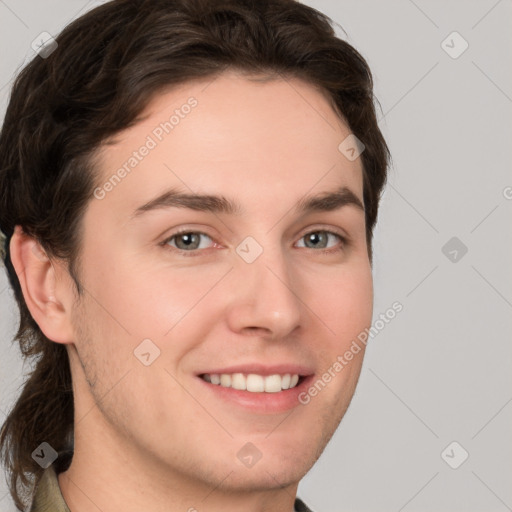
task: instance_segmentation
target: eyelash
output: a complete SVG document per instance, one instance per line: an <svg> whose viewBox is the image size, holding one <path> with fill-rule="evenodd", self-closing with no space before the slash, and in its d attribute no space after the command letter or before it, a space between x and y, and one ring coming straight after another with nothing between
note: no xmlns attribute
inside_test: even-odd
<svg viewBox="0 0 512 512"><path fill-rule="evenodd" d="M212 237L207 234L200 231L195 231L185 228L174 233L163 241L160 243L164 248L171 247L170 251L176 252L186 257L194 257L200 255L200 253L207 249L195 249L188 251L169 246L168 243L175 238L185 234L196 234L203 235L211 239L215 243ZM334 248L324 249L318 249L308 248L314 251L324 254L331 254L340 252L348 245L348 241L346 237L337 232L325 229L318 229L307 232L299 238L302 239L311 234L316 233L324 233L331 234L338 238L341 243Z"/></svg>

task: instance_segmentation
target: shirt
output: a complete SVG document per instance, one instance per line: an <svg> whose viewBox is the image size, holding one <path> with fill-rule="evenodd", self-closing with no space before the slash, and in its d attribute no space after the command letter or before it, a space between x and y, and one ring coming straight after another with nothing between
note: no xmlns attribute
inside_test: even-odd
<svg viewBox="0 0 512 512"><path fill-rule="evenodd" d="M62 495L59 485L56 471L53 464L45 469L35 489L34 497L31 505L30 512L71 512ZM313 512L297 497L294 506L295 512Z"/></svg>

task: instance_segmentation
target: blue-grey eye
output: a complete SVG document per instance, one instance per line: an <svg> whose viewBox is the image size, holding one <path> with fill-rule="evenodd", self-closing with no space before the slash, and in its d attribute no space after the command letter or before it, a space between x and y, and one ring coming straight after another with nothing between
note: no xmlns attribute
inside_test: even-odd
<svg viewBox="0 0 512 512"><path fill-rule="evenodd" d="M187 232L183 233L179 233L174 235L168 239L167 243L171 244L172 241L176 241L174 246L178 249L187 251L188 250L205 249L204 245L205 244L201 245L201 237L205 237L211 240L209 236L203 233L197 232Z"/></svg>
<svg viewBox="0 0 512 512"><path fill-rule="evenodd" d="M329 237L341 240L341 236L331 232L327 231L315 231L307 234L302 237L301 240L305 240L305 245L302 245L302 247L313 248L318 248L323 249L334 246L333 245L327 246L328 240L329 242Z"/></svg>

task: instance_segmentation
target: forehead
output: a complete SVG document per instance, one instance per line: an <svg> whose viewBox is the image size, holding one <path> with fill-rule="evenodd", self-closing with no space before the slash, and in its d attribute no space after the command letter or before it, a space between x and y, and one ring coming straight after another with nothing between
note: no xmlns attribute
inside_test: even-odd
<svg viewBox="0 0 512 512"><path fill-rule="evenodd" d="M337 189L344 184L362 199L362 166L360 158L350 162L337 147L350 133L350 129L332 109L325 95L306 82L296 79L278 79L267 81L253 81L231 71L214 78L189 82L160 93L153 98L137 124L116 135L113 144L106 145L99 155L98 164L101 175L99 186L111 183L104 201L112 208L133 209L167 188L179 188L185 192L221 194L250 202L255 200L275 209L277 201L297 199L309 192L314 193Z"/></svg>

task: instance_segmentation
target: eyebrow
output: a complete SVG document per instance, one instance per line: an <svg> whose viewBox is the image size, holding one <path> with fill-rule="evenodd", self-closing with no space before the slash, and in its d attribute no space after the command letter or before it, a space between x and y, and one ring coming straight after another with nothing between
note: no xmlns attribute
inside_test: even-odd
<svg viewBox="0 0 512 512"><path fill-rule="evenodd" d="M222 213L230 215L242 215L245 210L240 204L221 195L195 194L183 193L176 189L170 189L138 207L133 213L131 218L136 218L149 211L167 208L185 208L200 211L215 213ZM302 214L317 211L333 211L346 206L353 206L364 212L365 209L363 203L355 193L346 186L342 186L331 192L326 192L311 196L306 196L300 199L294 209L295 214Z"/></svg>

